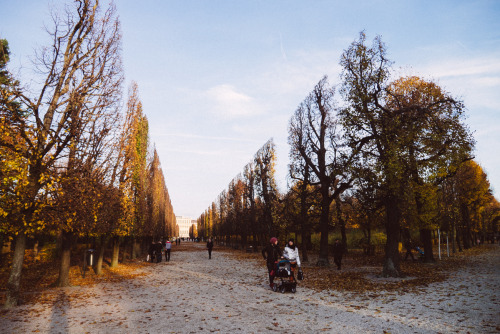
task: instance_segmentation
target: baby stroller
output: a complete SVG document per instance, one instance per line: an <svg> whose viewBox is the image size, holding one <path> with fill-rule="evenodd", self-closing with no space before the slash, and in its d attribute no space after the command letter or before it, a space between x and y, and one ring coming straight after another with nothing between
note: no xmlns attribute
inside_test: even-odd
<svg viewBox="0 0 500 334"><path fill-rule="evenodd" d="M273 284L273 291L275 292L279 291L283 293L288 290L295 294L297 283L294 276L294 269L291 262L287 260L281 260L276 262L276 277L280 279L280 284Z"/></svg>

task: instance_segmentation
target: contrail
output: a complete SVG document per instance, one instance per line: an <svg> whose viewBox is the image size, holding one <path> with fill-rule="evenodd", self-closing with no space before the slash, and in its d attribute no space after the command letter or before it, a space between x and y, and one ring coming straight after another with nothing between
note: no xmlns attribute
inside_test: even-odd
<svg viewBox="0 0 500 334"><path fill-rule="evenodd" d="M287 58L286 54L284 50L282 39L282 35L280 31L279 33L280 39L280 47L283 59L284 59L286 63L287 62Z"/></svg>

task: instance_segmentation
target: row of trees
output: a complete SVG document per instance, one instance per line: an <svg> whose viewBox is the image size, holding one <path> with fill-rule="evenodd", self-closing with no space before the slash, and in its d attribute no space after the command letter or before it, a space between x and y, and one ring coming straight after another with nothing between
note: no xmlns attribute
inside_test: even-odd
<svg viewBox="0 0 500 334"><path fill-rule="evenodd" d="M230 183L227 190L222 191L217 198L197 220L198 237L216 237L217 242L223 242L228 245L241 245L245 248L250 242L255 248L271 235L276 235L280 228L278 216L280 207L279 196L275 180L275 146L271 138L256 153L253 159L244 167L243 172L237 175Z"/></svg>
<svg viewBox="0 0 500 334"><path fill-rule="evenodd" d="M401 276L399 246L401 241L407 243L414 231L418 233L428 262L433 262L432 235L436 229L447 232L453 241L453 248L467 248L476 243L478 238L486 239L497 233L500 213L498 203L492 195L485 173L472 159L474 140L464 121L465 108L462 101L454 97L434 82L413 76L393 79L392 62L386 57L386 47L378 36L370 46L362 32L358 38L343 53L340 62L342 69L337 97L335 87L329 84L327 77L322 78L293 114L289 124L290 163L289 168L290 189L284 194L279 194L274 187L272 201L266 200L262 191L258 197L250 191L254 182L247 175L252 168L247 166L243 175L235 178L230 184L229 188L199 219L200 231L210 234L239 236L244 244L248 229L254 226L255 216L272 217L255 226L266 226L268 229L252 230L272 234L281 231L292 231L301 235L303 256L307 259L307 251L311 246L311 234L320 233L318 265L329 265L329 232L338 226L345 246L347 241L346 228L361 228L365 235L363 243L370 247L372 230L384 228L387 237L383 276ZM217 228L207 229L211 225L224 227L222 234ZM252 211L256 203L260 210Z"/></svg>
<svg viewBox="0 0 500 334"><path fill-rule="evenodd" d="M148 121L143 112L136 83L131 84L124 117L121 111L123 77L120 24L113 5L103 9L98 0L78 0L62 12L54 12L52 30L48 30L53 43L36 54L34 64L36 68L36 83L28 88L15 79L6 69L9 53L7 41L1 40L0 75L0 227L0 240L14 239L15 244L12 265L7 288L6 308L17 304L27 238L38 238L49 235L60 237L61 262L58 286L68 286L71 250L78 237L93 237L101 244L96 271L100 273L105 244L111 240L113 251L111 266L118 264L120 239L129 241L131 258L135 257L142 243L176 232L175 217L156 150L151 148L148 137Z"/></svg>

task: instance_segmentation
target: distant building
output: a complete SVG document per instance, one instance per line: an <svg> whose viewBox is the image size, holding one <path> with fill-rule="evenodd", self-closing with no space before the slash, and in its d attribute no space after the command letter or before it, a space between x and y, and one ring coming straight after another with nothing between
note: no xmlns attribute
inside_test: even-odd
<svg viewBox="0 0 500 334"><path fill-rule="evenodd" d="M179 229L179 237L184 238L188 238L189 236L189 231L193 221L190 217L178 216L176 216L176 224L178 225Z"/></svg>

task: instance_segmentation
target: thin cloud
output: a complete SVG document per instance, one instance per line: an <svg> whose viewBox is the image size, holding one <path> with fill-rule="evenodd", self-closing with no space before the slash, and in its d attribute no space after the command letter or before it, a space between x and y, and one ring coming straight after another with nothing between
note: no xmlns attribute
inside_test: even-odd
<svg viewBox="0 0 500 334"><path fill-rule="evenodd" d="M236 88L231 85L223 84L211 88L206 91L205 95L211 103L213 112L218 115L230 118L238 118L258 115L263 113L263 109L259 107L254 99L248 95L237 91Z"/></svg>

